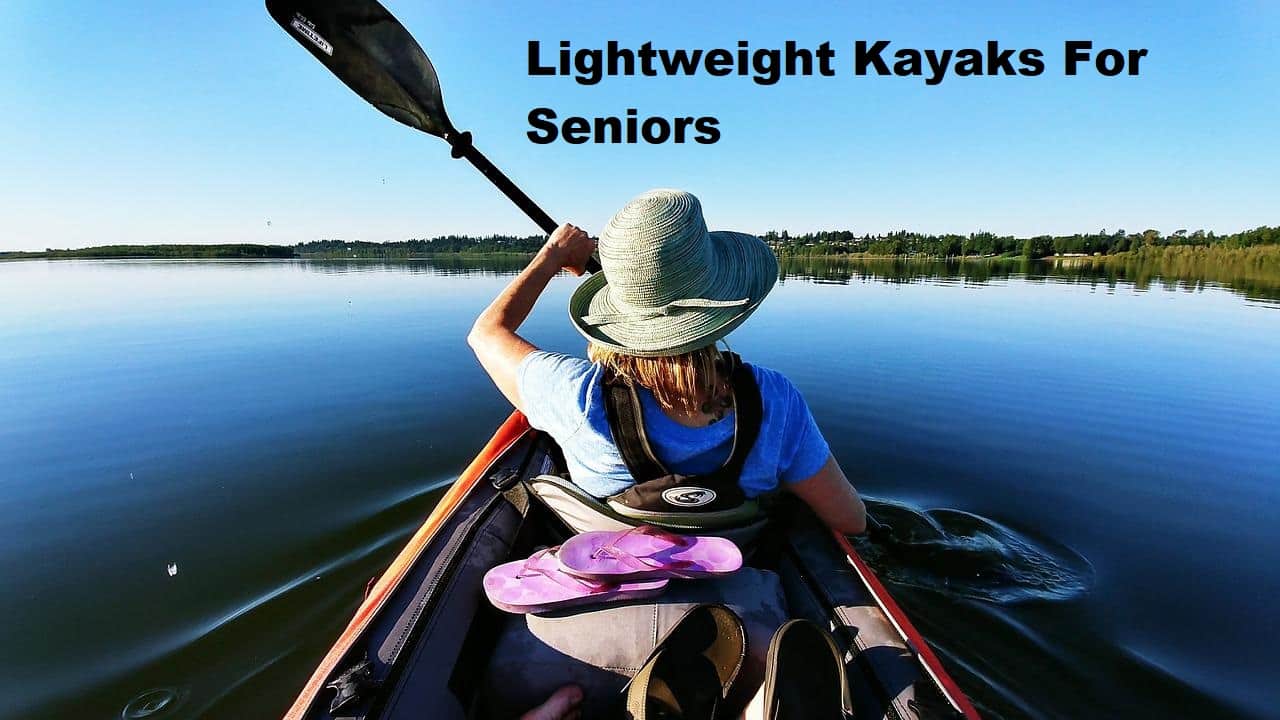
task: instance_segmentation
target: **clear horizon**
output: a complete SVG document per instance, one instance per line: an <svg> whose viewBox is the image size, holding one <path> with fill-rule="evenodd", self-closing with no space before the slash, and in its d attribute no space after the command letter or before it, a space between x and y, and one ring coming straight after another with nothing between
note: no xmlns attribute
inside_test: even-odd
<svg viewBox="0 0 1280 720"><path fill-rule="evenodd" d="M1280 222L1278 69L1270 54L1280 23L1280 6L1172 4L1154 11L1095 3L1049 9L999 2L963 9L947 4L906 8L721 3L649 7L458 5L386 1L436 65L454 124L475 134L476 145L554 217L596 231L628 198L652 186L677 186L699 194L710 227L753 232L843 230L875 235L902 229L931 234L986 231L1022 237L1096 231L1206 229L1222 235ZM116 244L257 243L287 245L324 238L383 242L441 235L537 234L536 227L465 162L450 159L446 144L393 122L363 102L280 30L259 2L212 8L129 1L110 8L73 1L57 7L22 0L0 8L6 122L0 128L0 251ZM746 77L607 78L587 87L568 77L529 77L527 51L530 40L598 49L615 39L625 47L696 48L833 44L837 77L788 78L764 87ZM921 78L855 77L850 70L854 41L881 39L898 48L959 49L998 41L1002 47L1043 49L1047 68L1040 77L954 77L930 87ZM716 116L722 136L717 144L608 145L529 142L528 113L541 106L565 116L620 116L634 106L642 117ZM1063 76L1062 42L1079 38L1103 48L1148 48L1138 77Z"/></svg>

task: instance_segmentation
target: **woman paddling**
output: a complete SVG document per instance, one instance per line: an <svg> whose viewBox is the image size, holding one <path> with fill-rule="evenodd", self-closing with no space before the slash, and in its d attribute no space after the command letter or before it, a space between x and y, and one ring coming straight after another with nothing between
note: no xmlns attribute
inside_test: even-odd
<svg viewBox="0 0 1280 720"><path fill-rule="evenodd" d="M714 502L719 493L683 482L686 478L722 475L735 455L736 417L743 383L758 389L758 434L733 469L741 496L748 502L781 488L799 497L833 530L854 535L865 531L865 508L831 452L799 391L781 373L754 365L731 367L737 357L716 351L716 342L745 321L775 285L778 264L770 248L758 238L737 232L707 232L698 200L686 191L654 190L634 198L610 220L600 237L599 252L603 271L584 282L571 297L569 316L588 341L588 360L540 350L516 333L551 278L563 268L580 276L595 247L585 231L567 223L556 230L534 259L476 320L467 341L501 392L526 416L532 426L549 434L563 451L572 482L592 497L630 504L659 503L688 506ZM631 397L640 426L635 438L666 477L661 492L636 499L635 450L625 454L614 440L627 424L605 406ZM610 387L624 387L633 393L610 393Z"/></svg>
<svg viewBox="0 0 1280 720"><path fill-rule="evenodd" d="M601 235L599 251L603 271L584 282L570 298L570 318L588 341L588 360L541 351L516 333L551 278L563 268L581 276L595 246L586 233L572 224L559 227L532 261L477 319L467 339L479 361L505 396L562 449L572 483L594 499L567 521L575 530L592 529L591 523L669 517L673 510L683 523L744 521L759 497L783 488L799 497L833 530L858 535L866 529L865 507L833 456L799 391L781 373L741 362L734 354L717 352L716 343L753 313L777 280L777 261L769 247L753 235L706 231L698 199L686 192L655 189L632 200L612 218ZM521 720L564 720L581 714L582 688L567 684ZM843 682L831 692L819 694L839 717ZM747 718L765 718L762 688L746 713ZM559 631L590 636L597 630L588 619L583 627L568 625ZM806 708L806 693L793 693L782 704ZM824 660L839 669L838 655ZM627 628L613 626L608 632L625 633Z"/></svg>

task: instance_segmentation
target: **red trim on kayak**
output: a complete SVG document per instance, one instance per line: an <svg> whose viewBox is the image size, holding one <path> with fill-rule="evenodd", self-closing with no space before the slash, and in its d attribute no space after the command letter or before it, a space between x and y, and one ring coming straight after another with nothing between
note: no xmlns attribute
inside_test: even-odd
<svg viewBox="0 0 1280 720"><path fill-rule="evenodd" d="M284 717L285 720L302 720L328 677L366 629L393 591L417 560L421 553L434 537L438 529L460 503L462 499L497 459L529 430L528 420L517 410L501 426L479 454L452 485L422 525L368 593L347 627L321 662L302 691Z"/></svg>
<svg viewBox="0 0 1280 720"><path fill-rule="evenodd" d="M864 582L871 590L881 608L908 642L924 667L937 682L951 703L968 720L982 720L980 715L964 693L946 671L927 643L870 568L862 559L845 536L835 531L834 536L846 554L851 564Z"/></svg>
<svg viewBox="0 0 1280 720"><path fill-rule="evenodd" d="M366 596L346 628L322 660L293 704L284 716L284 720L302 720L329 676L365 631L376 615L434 537L439 528L496 460L531 428L521 412L514 411L449 489L427 518L371 589L366 588ZM982 720L978 713L902 610L844 536L836 533L835 537L857 573L872 592L882 610L910 644L925 668L935 679L954 706L969 720Z"/></svg>

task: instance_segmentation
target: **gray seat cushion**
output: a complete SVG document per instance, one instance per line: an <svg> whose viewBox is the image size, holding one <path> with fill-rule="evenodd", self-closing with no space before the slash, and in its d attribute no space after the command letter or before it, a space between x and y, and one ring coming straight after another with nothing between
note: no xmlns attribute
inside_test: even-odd
<svg viewBox="0 0 1280 720"><path fill-rule="evenodd" d="M772 572L746 567L734 575L713 580L672 581L663 596L641 603L610 605L542 615L511 616L501 634L487 671L480 699L481 717L512 719L543 701L556 689L568 683L580 684L585 694L583 717L601 717L618 706L620 692L629 678L636 673L662 636L696 603L723 602L743 619L748 638L748 659L738 680L731 703L745 703L762 680L766 652L773 633L788 617L780 581Z"/></svg>

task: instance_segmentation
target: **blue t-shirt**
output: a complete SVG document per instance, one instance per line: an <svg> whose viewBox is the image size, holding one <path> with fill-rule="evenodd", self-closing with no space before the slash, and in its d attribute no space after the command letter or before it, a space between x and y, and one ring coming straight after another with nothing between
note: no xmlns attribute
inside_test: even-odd
<svg viewBox="0 0 1280 720"><path fill-rule="evenodd" d="M517 368L517 386L531 426L550 434L563 450L572 480L591 495L602 498L624 491L634 483L612 439L603 403L601 365L562 354L539 351L527 355ZM780 482L795 482L814 476L828 460L830 450L798 389L780 373L750 364L761 393L763 412L760 434L746 460L740 483L748 498L776 489ZM638 389L646 434L656 456L669 471L683 475L708 474L723 465L731 451L735 426L730 417L708 426L693 428L682 425L665 415L650 392Z"/></svg>

